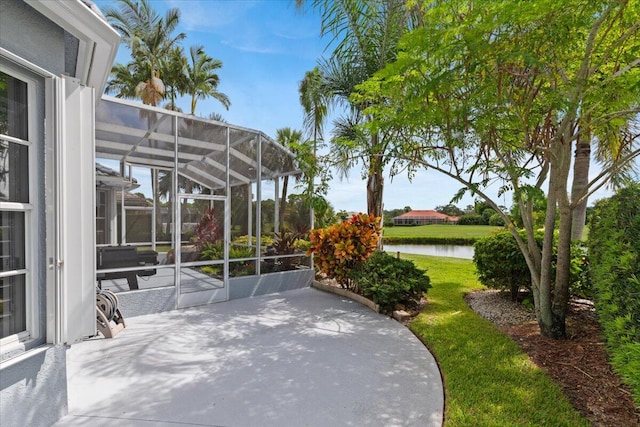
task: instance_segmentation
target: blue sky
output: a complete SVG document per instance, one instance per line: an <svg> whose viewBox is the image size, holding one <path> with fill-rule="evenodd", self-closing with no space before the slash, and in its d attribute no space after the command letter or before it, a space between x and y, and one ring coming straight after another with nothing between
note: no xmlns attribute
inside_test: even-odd
<svg viewBox="0 0 640 427"><path fill-rule="evenodd" d="M262 131L274 138L277 129L287 127L302 129L303 116L299 101L298 86L306 71L312 70L325 51L328 40L320 39L320 18L316 12L296 10L293 0L151 0L154 8L162 15L169 6L181 9L180 30L188 35L182 44L186 51L193 45L203 45L207 54L223 61L223 66L219 71L220 81L219 90L229 96L232 105L227 112L218 101L211 99L198 102L196 114L205 116L212 112L219 112L230 123ZM410 206L415 209L429 209L448 203L461 185L449 178L435 172L419 171L410 182L404 174L391 179L385 176L384 209L392 209ZM336 210L366 211L366 183L359 168L352 170L348 178L343 180L333 179L327 198ZM116 61L124 63L129 61L128 50L121 45ZM102 10L106 6L118 6L115 0L93 0ZM474 202L472 197L467 196L458 203L461 208ZM510 196L504 196L496 200L501 204L511 206ZM185 98L178 102L184 111L189 111L189 100ZM326 125L325 136L330 134L331 122Z"/></svg>

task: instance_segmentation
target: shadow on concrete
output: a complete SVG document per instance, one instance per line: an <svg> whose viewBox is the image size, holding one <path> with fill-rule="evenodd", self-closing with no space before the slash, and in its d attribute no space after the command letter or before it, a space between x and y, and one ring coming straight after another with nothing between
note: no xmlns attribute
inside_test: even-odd
<svg viewBox="0 0 640 427"><path fill-rule="evenodd" d="M69 414L57 426L133 426L396 426L440 426L443 418L443 387L435 359L410 331L390 318L377 314L349 300L308 288L264 296L134 318L127 322L128 327L114 339L94 339L72 346L68 353L69 393Z"/></svg>

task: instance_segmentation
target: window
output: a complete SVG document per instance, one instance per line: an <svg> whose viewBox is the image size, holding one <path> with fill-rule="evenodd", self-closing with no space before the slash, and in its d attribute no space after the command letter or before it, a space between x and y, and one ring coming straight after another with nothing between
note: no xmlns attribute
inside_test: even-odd
<svg viewBox="0 0 640 427"><path fill-rule="evenodd" d="M28 83L0 71L0 339L11 337L18 339L28 335L28 320L27 305L32 269L28 255L30 253L27 239L30 235L30 218L33 208L30 198L30 156L34 155L29 138Z"/></svg>
<svg viewBox="0 0 640 427"><path fill-rule="evenodd" d="M96 244L106 244L110 242L108 211L108 192L105 190L97 190L96 195Z"/></svg>

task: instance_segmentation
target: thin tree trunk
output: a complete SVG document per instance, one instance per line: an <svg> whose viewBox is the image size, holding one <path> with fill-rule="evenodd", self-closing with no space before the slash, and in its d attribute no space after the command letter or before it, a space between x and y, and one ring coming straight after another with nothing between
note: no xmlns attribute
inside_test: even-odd
<svg viewBox="0 0 640 427"><path fill-rule="evenodd" d="M377 150L369 155L369 168L367 184L367 213L372 214L376 217L382 218L383 194L384 181L383 174L383 166L381 160L381 154ZM374 150L378 144L378 136L374 134L371 137L371 150Z"/></svg>
<svg viewBox="0 0 640 427"><path fill-rule="evenodd" d="M382 200L384 180L381 171L372 171L368 177L367 186L367 212L377 217L382 217Z"/></svg>
<svg viewBox="0 0 640 427"><path fill-rule="evenodd" d="M550 168L549 195L545 225L545 234L543 246L543 259L541 271L541 295L541 319L540 326L542 335L556 339L566 338L566 311L569 293L569 286L571 230L571 218L572 214L567 192L568 175L571 163L571 152L572 144L566 142L571 140L570 127L566 125L562 140L556 140L551 153L552 160ZM560 214L555 280L551 278L555 215L557 207ZM553 289L550 285L554 283Z"/></svg>
<svg viewBox="0 0 640 427"><path fill-rule="evenodd" d="M279 216L280 232L284 231L285 212L287 200L286 200L288 189L288 184L289 176L285 175L283 178L282 195L280 202L279 212Z"/></svg>
<svg viewBox="0 0 640 427"><path fill-rule="evenodd" d="M536 316L542 336L552 337L553 324L553 320L551 299L552 271L553 239L554 232L557 201L556 193L552 185L555 173L554 167L551 167L550 180L546 214L545 226L540 271L540 275L538 280L539 286L538 304L536 306Z"/></svg>
<svg viewBox="0 0 640 427"><path fill-rule="evenodd" d="M553 320L551 333L551 337L557 339L566 338L566 329L565 325L566 313L569 297L570 268L571 260L571 253L570 248L571 244L572 214L568 201L560 201L560 218L557 251L557 255L556 274L552 306Z"/></svg>
<svg viewBox="0 0 640 427"><path fill-rule="evenodd" d="M576 144L573 180L571 194L571 199L573 203L584 194L589 181L590 155L591 151L590 146L590 142L591 136L589 132L585 132L585 134L580 133ZM581 240L583 237L586 218L586 211L588 199L585 196L582 201L576 204L573 210L573 214L571 232L571 240Z"/></svg>

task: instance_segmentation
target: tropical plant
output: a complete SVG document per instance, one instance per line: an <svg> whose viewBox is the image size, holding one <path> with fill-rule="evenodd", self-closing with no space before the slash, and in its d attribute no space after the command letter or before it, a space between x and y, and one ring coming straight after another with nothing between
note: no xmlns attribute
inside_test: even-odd
<svg viewBox="0 0 640 427"><path fill-rule="evenodd" d="M304 236L300 233L294 232L285 229L275 234L275 238L272 246L277 255L291 255L297 252L296 242ZM286 271L291 269L292 264L296 259L287 256L286 258L279 258L279 266L282 271Z"/></svg>
<svg viewBox="0 0 640 427"><path fill-rule="evenodd" d="M354 129L358 123L369 120L369 116L362 113L367 104L353 101L349 98L357 85L365 81L395 58L398 40L409 25L403 0L347 0L342 1L316 0L310 2L313 7L320 10L322 18L321 36L330 36L331 40L329 45L334 47L330 58L319 63L319 69L306 74L303 83L308 86L301 95L307 122L318 136L328 107L346 107L347 113L334 121L331 163L338 167L343 175L356 164L361 163L363 175L367 180L367 212L377 217L382 217L383 176L384 168L390 160L388 135L367 127L366 131ZM297 1L299 6L305 2Z"/></svg>
<svg viewBox="0 0 640 427"><path fill-rule="evenodd" d="M108 7L104 9L105 15L110 24L121 34L123 43L129 48L135 64L136 71L135 76L141 78L133 89L133 93L146 104L157 105L164 96L165 92L165 86L160 76L161 64L176 44L185 37L185 33L180 33L173 37L172 33L176 30L180 16L180 11L176 8L169 8L162 18L151 6L149 0L118 0L119 8ZM129 96L133 87L128 87L118 94L122 97ZM114 72L122 72L122 68L114 68Z"/></svg>
<svg viewBox="0 0 640 427"><path fill-rule="evenodd" d="M295 155L302 142L302 132L298 130L294 130L288 127L277 129L276 134L276 142L288 149ZM285 175L283 178L279 209L279 224L281 228L284 228L285 222L285 215L287 204L287 197L289 182L289 175ZM285 156L283 160L288 163L292 163L294 160L289 156ZM293 169L293 164L285 164L284 167ZM294 176L296 180L300 178L301 174L297 174Z"/></svg>
<svg viewBox="0 0 640 427"><path fill-rule="evenodd" d="M165 85L166 93L169 101L164 108L175 111L181 111L176 102L178 96L183 94L186 88L187 82L186 72L188 64L182 47L178 46L174 46L169 52L167 56L162 59L160 65L160 73L163 77L163 81Z"/></svg>
<svg viewBox="0 0 640 427"><path fill-rule="evenodd" d="M194 230L194 235L196 247L200 250L208 243L214 243L218 241L222 238L222 232L223 230L219 224L215 214L215 209L212 208L204 213L200 221Z"/></svg>
<svg viewBox="0 0 640 427"><path fill-rule="evenodd" d="M353 288L354 284L352 278L353 271L364 263L373 253L377 246L381 230L379 223L380 219L370 214L361 213L352 216L350 220L332 225L323 229L315 229L310 231L310 247L306 255L315 254L316 264L321 271L329 277L335 279L343 288Z"/></svg>
<svg viewBox="0 0 640 427"><path fill-rule="evenodd" d="M380 306L382 312L389 313L398 308L414 308L418 306L423 296L431 286L430 279L424 270L420 269L411 261L397 258L381 251L375 251L373 255L365 262L363 266L355 271L353 278L359 293L368 298Z"/></svg>
<svg viewBox="0 0 640 427"><path fill-rule="evenodd" d="M222 67L222 62L207 55L204 51L203 46L192 46L190 49L190 61L186 67L186 78L183 91L191 96L191 108L190 113L195 115L196 106L198 100L211 97L217 100L228 110L230 105L229 99L227 95L218 91L219 77L216 71Z"/></svg>

